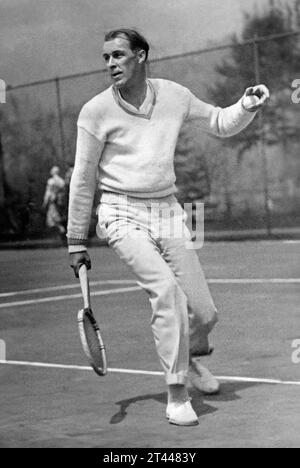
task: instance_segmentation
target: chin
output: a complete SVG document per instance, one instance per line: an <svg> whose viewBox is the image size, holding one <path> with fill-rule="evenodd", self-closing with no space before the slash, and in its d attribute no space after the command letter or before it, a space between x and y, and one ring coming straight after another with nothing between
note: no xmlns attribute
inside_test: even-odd
<svg viewBox="0 0 300 468"><path fill-rule="evenodd" d="M121 80L114 82L114 85L117 89L121 89L125 87L127 82L126 80L122 79Z"/></svg>

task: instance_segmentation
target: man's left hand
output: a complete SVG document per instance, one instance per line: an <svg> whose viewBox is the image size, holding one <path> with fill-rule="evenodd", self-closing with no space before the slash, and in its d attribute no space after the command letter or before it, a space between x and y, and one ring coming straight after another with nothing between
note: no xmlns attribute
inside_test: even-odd
<svg viewBox="0 0 300 468"><path fill-rule="evenodd" d="M255 112L263 107L270 98L270 94L269 90L266 85L261 84L259 85L247 88L242 99L242 104L245 109L250 112ZM249 105L246 98L250 96L254 96L257 98L255 103Z"/></svg>

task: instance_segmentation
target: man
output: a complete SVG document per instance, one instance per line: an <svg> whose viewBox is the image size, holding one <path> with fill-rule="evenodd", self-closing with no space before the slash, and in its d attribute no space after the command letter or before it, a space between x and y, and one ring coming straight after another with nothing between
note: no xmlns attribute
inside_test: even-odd
<svg viewBox="0 0 300 468"><path fill-rule="evenodd" d="M108 33L105 37L103 56L113 85L91 100L83 107L78 120L78 135L75 166L71 182L69 212L68 239L71 264L77 277L80 265L85 264L90 268L91 262L85 247L98 171L99 175L99 187L103 193L98 212L100 232L107 237L109 244L135 274L139 284L149 295L153 314L151 323L158 354L165 373L168 390L168 403L166 415L170 423L180 425L198 425L197 416L191 405L187 389L188 376L198 390L211 394L219 391L219 384L213 376L200 362L199 357L211 353L208 336L217 321L217 313L195 251L186 244L191 241L185 223L186 217L175 197L174 151L181 126L185 122L197 118L199 129L223 137L228 137L241 131L253 120L256 110L263 106L270 94L264 85L248 88L239 102L225 109L211 106L197 99L189 90L174 82L158 79L147 79L146 68L149 46L145 38L133 30L122 29ZM175 221L184 225L184 235L180 237L171 234L167 229L170 219L160 216L160 206L169 207L174 214ZM257 104L247 104L246 96L256 93Z"/></svg>
<svg viewBox="0 0 300 468"><path fill-rule="evenodd" d="M64 192L65 188L65 184L64 180L60 176L60 170L58 166L54 166L50 172L51 177L48 179L43 202L43 208L47 210L46 221L47 227L59 232L60 237L65 236L65 228L63 225L63 212L62 214Z"/></svg>

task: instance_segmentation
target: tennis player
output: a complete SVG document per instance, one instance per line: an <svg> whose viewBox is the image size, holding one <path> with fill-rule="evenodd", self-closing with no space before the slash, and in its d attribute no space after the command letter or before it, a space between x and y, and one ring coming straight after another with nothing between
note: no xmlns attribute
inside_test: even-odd
<svg viewBox="0 0 300 468"><path fill-rule="evenodd" d="M189 380L198 390L207 394L218 393L219 381L200 363L200 357L211 353L208 336L217 321L217 311L207 285L197 254L193 248L188 248L187 243L193 244L186 224L187 218L175 196L174 153L180 129L184 123L197 119L199 130L223 137L229 137L241 131L252 122L256 111L264 105L269 96L269 91L263 84L249 88L238 102L224 109L207 104L196 97L186 88L172 81L147 78L146 65L149 49L146 39L134 30L121 29L109 32L105 37L103 56L113 84L82 107L78 120L78 132L75 165L70 188L69 217L67 234L71 264L77 277L80 265L85 264L90 268L91 262L86 246L92 207L97 181L102 194L98 210L98 231L107 238L109 245L136 275L139 285L148 293L153 313L151 323L158 355L165 373L168 390L168 403L166 415L170 423L184 426L198 424L198 418L192 407L187 388ZM171 218L184 227L182 236L173 235L169 227ZM259 98L254 101L245 98L254 94ZM169 212L168 216L160 215Z"/></svg>

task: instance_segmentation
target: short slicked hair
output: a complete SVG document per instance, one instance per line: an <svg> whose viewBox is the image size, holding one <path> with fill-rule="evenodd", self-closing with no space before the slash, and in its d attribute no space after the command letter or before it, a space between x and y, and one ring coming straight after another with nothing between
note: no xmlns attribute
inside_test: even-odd
<svg viewBox="0 0 300 468"><path fill-rule="evenodd" d="M118 29L110 31L109 32L105 34L105 41L109 41L115 39L119 37L123 37L129 41L131 50L134 51L140 49L140 50L144 50L146 55L146 60L147 60L150 47L147 41L140 33L135 30L131 29L127 29L121 28L123 29Z"/></svg>

